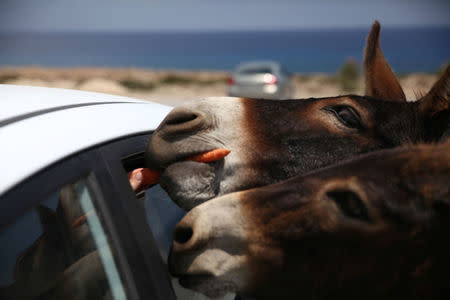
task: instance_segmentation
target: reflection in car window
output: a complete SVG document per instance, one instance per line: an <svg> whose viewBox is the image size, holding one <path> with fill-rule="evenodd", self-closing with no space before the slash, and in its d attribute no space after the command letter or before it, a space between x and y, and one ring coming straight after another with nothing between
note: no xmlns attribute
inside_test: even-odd
<svg viewBox="0 0 450 300"><path fill-rule="evenodd" d="M158 184L146 190L145 196L145 205L147 221L152 231L154 237L157 243L164 262L167 262L167 259L171 245L173 233L175 226L181 218L185 215L185 211L174 204L167 194Z"/></svg>
<svg viewBox="0 0 450 300"><path fill-rule="evenodd" d="M92 195L89 191L86 179L82 179L74 183L67 185L32 209L13 223L0 230L0 298L5 299L10 298L69 299L126 299L125 291L123 286L106 236L92 202Z"/></svg>
<svg viewBox="0 0 450 300"><path fill-rule="evenodd" d="M151 229L157 243L164 262L167 263L167 259L171 246L174 228L178 222L186 213L183 209L179 208L169 197L165 191L158 185L156 185L146 190L145 195L145 205L147 222ZM178 299L193 299L191 300L209 299L201 294L184 288L180 286L177 278L172 278L172 285ZM234 299L234 295L230 294L221 299Z"/></svg>

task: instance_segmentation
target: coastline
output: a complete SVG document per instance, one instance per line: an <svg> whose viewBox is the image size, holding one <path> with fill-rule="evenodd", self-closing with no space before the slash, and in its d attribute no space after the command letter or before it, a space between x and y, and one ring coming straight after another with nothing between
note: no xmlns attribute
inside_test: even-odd
<svg viewBox="0 0 450 300"><path fill-rule="evenodd" d="M7 84L38 86L84 90L131 97L152 101L168 105L178 105L186 101L215 96L226 96L228 72L220 71L158 70L131 68L103 68L91 67L69 68L52 68L32 66L28 67L0 67L0 83ZM294 74L295 98L323 97L350 94L362 95L364 91L364 85L361 76L355 81L355 89L351 91L344 90L336 79L335 75L327 74L298 74ZM422 94L426 93L437 79L438 74L416 73L410 73L399 77L400 81L408 100L414 100Z"/></svg>

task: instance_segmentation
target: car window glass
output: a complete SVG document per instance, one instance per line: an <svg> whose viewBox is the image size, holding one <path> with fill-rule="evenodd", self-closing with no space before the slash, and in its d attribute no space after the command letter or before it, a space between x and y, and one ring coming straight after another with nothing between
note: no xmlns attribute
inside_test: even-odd
<svg viewBox="0 0 450 300"><path fill-rule="evenodd" d="M28 211L24 215L0 230L0 299L14 298L65 299L126 299L125 288L121 281L108 240L99 218L98 213L93 204L93 196L88 187L88 180L84 178L67 185Z"/></svg>
<svg viewBox="0 0 450 300"><path fill-rule="evenodd" d="M170 198L164 190L159 185L155 185L145 191L145 202L146 218L157 243L164 262L167 263L167 259L171 246L174 228L178 222L186 213L183 209L179 208ZM177 278L172 278L172 285L178 299L193 299L191 300L209 299L201 294L184 288L180 286ZM219 299L234 299L234 295L229 294Z"/></svg>
<svg viewBox="0 0 450 300"><path fill-rule="evenodd" d="M262 67L258 68L254 67L256 68L245 68L238 70L238 73L244 74L248 74L248 75L252 74L256 74L273 73L273 71L272 69L267 67Z"/></svg>
<svg viewBox="0 0 450 300"><path fill-rule="evenodd" d="M145 191L145 199L146 219L151 228L154 237L158 245L159 249L164 261L167 262L167 256L168 256L172 241L173 233L175 226L182 217L186 214L184 210L175 205L164 190L158 185L156 185Z"/></svg>

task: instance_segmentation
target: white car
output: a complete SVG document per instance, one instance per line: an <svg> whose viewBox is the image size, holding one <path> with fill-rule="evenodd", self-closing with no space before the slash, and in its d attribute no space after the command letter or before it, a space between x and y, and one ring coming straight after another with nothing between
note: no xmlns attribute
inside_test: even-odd
<svg viewBox="0 0 450 300"><path fill-rule="evenodd" d="M31 87L0 85L0 299L38 298L43 299L167 299L182 298L199 299L203 296L178 287L169 276L165 260L171 243L173 227L184 214L157 185L136 195L129 184L127 172L144 165L144 153L149 137L172 107L123 97L78 91Z"/></svg>

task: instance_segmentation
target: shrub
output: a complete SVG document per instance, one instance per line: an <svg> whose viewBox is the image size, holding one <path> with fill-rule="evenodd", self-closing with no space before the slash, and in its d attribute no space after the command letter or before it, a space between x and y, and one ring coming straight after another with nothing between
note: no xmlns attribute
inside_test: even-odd
<svg viewBox="0 0 450 300"><path fill-rule="evenodd" d="M177 75L170 74L163 78L160 82L162 84L189 84L193 82L194 80L188 77L181 76Z"/></svg>
<svg viewBox="0 0 450 300"><path fill-rule="evenodd" d="M437 72L439 74L437 75L442 75L446 69L450 64L449 62L444 62L444 64L443 62Z"/></svg>
<svg viewBox="0 0 450 300"><path fill-rule="evenodd" d="M154 88L155 86L156 85L152 82L145 82L132 79L127 79L120 80L121 85L130 89L141 90L150 90Z"/></svg>
<svg viewBox="0 0 450 300"><path fill-rule="evenodd" d="M17 79L19 76L12 74L3 74L5 75L0 75L0 83L7 83L9 81Z"/></svg>
<svg viewBox="0 0 450 300"><path fill-rule="evenodd" d="M337 80L341 86L342 90L349 92L356 90L358 82L358 79L360 75L360 71L359 66L355 60L349 59L351 60L346 61L343 66L339 69L337 76Z"/></svg>

